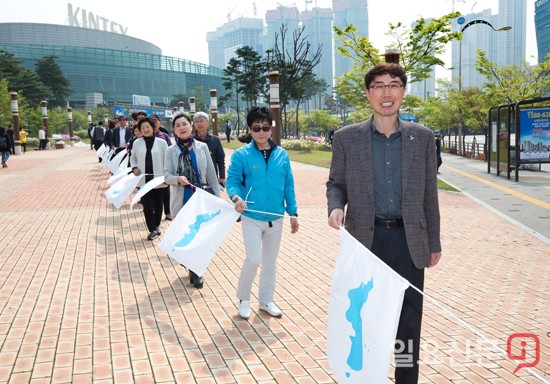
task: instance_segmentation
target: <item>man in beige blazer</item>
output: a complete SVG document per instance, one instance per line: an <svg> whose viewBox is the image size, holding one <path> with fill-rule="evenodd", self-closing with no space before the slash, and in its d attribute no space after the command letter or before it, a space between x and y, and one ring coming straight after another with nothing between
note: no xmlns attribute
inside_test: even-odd
<svg viewBox="0 0 550 384"><path fill-rule="evenodd" d="M381 63L370 69L365 76L366 94L374 114L369 120L342 128L335 133L333 141L333 154L327 190L329 225L338 230L343 224L353 236L412 284L423 290L424 268L436 266L441 256L440 221L437 188L437 163L433 132L418 124L402 121L399 117L399 110L405 94L407 77L403 68L397 64ZM422 295L409 287L406 291L398 327L396 345L396 383L417 383L420 335L422 316Z"/></svg>

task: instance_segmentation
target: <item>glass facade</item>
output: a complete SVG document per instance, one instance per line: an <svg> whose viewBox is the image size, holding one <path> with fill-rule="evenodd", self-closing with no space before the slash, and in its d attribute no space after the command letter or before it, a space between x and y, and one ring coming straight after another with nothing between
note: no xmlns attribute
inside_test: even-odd
<svg viewBox="0 0 550 384"><path fill-rule="evenodd" d="M207 96L210 89L223 90L223 70L203 64L178 58L162 56L159 48L152 44L137 39L114 33L74 27L41 24L8 23L0 25L0 50L11 52L27 68L34 70L36 61L46 56L57 56L56 61L71 84L72 94L67 99L74 106L85 106L87 93L102 93L104 102L132 103L132 95L148 95L153 103L163 104L166 99L176 94L182 94L187 97L195 96L197 88L202 88L202 92ZM60 36L68 30L76 32L70 35ZM33 35L39 32L43 35Z"/></svg>
<svg viewBox="0 0 550 384"><path fill-rule="evenodd" d="M547 57L550 53L550 0L539 0L535 2L535 25L537 42L538 54L538 62L540 63L548 59Z"/></svg>

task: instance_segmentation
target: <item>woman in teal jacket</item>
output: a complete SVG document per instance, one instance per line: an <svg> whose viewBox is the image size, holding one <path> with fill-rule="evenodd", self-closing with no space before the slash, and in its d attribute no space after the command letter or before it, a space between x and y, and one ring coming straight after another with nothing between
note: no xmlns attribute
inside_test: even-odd
<svg viewBox="0 0 550 384"><path fill-rule="evenodd" d="M293 177L287 152L270 140L272 121L271 111L264 107L254 107L247 116L247 123L252 136L252 142L234 152L228 172L226 189L238 212L242 213L242 228L246 254L237 289L237 296L240 300L239 315L246 320L250 315L250 293L258 266L262 264L259 283L259 293L260 309L275 317L282 317L282 312L273 302L276 276L276 261L281 241L283 220L282 216L286 211L291 217L291 233L296 233L299 227Z"/></svg>

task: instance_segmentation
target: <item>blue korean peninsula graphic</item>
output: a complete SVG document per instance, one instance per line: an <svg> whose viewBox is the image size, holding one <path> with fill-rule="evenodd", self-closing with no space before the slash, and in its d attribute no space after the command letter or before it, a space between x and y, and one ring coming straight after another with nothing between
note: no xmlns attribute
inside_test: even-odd
<svg viewBox="0 0 550 384"><path fill-rule="evenodd" d="M350 323L355 333L355 336L350 336L351 343L350 352L347 361L348 366L355 371L360 371L363 367L363 320L361 316L361 311L368 299L369 294L373 287L373 278L366 284L362 283L356 288L348 290L348 297L350 300L350 305L345 314L346 318ZM348 371L345 376L350 377L350 373Z"/></svg>
<svg viewBox="0 0 550 384"><path fill-rule="evenodd" d="M183 236L184 237L175 243L175 247L184 247L191 243L197 234L199 230L201 225L213 219L221 213L221 210L216 211L218 212L212 213L201 214L196 217L196 221L189 226L189 232Z"/></svg>

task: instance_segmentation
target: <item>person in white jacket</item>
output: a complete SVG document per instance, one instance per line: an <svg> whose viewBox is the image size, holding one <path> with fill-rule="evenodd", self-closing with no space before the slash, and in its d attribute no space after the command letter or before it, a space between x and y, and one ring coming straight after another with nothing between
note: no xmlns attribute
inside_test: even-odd
<svg viewBox="0 0 550 384"><path fill-rule="evenodd" d="M154 124L147 116L138 122L138 127L141 132L142 137L135 140L133 144L130 160L132 171L135 175L145 174L145 176L140 182L139 187L156 177L163 176L165 159L168 148L167 142L160 138L155 137L154 132ZM162 184L150 191L141 198L146 223L149 233L147 240L155 240L160 234L159 226L161 222L163 211L163 200L167 185Z"/></svg>
<svg viewBox="0 0 550 384"><path fill-rule="evenodd" d="M201 142L193 139L191 120L187 114L181 113L174 117L172 122L175 139L175 144L168 149L166 156L164 172L165 179L165 183L170 185L170 211L173 219L178 213L194 192L196 188L202 188L219 197L220 191L217 177L207 144ZM192 271L189 271L190 277L190 282L197 288L203 288L203 279Z"/></svg>

